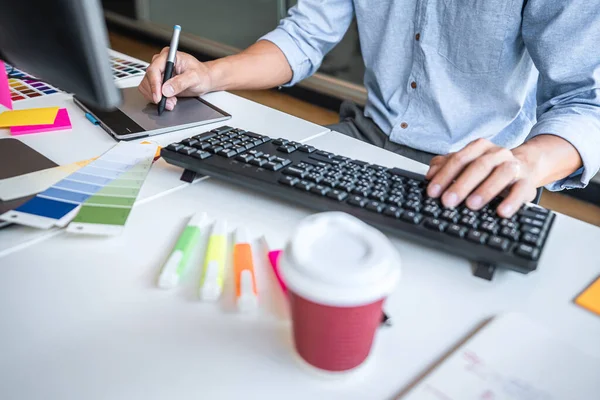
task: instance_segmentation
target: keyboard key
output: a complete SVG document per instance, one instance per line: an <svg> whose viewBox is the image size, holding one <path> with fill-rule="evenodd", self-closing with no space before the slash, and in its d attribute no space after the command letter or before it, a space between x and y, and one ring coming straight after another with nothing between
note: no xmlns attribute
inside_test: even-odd
<svg viewBox="0 0 600 400"><path fill-rule="evenodd" d="M477 227L477 219L474 217L468 215L464 215L460 220L460 224L468 227L474 229Z"/></svg>
<svg viewBox="0 0 600 400"><path fill-rule="evenodd" d="M453 209L447 209L442 212L441 217L443 219L450 222L455 223L457 222L459 218L459 214L457 210Z"/></svg>
<svg viewBox="0 0 600 400"><path fill-rule="evenodd" d="M404 208L409 209L414 211L419 212L421 208L421 204L419 201L413 200L409 200L404 204Z"/></svg>
<svg viewBox="0 0 600 400"><path fill-rule="evenodd" d="M499 235L510 239L513 241L517 241L519 237L519 233L516 229L512 229L508 227L503 227L505 228L502 228Z"/></svg>
<svg viewBox="0 0 600 400"><path fill-rule="evenodd" d="M288 186L293 186L299 182L300 181L298 178L291 176L282 176L278 181L278 182Z"/></svg>
<svg viewBox="0 0 600 400"><path fill-rule="evenodd" d="M330 190L331 192L331 188L321 185L315 185L311 190L312 193L318 194L322 196L325 196Z"/></svg>
<svg viewBox="0 0 600 400"><path fill-rule="evenodd" d="M400 207L401 207L404 200L403 196L401 195L390 195L392 196L388 196L385 201L386 203Z"/></svg>
<svg viewBox="0 0 600 400"><path fill-rule="evenodd" d="M467 237L468 240L479 244L484 244L486 241L489 235L480 231L474 230L476 229L471 229L468 234Z"/></svg>
<svg viewBox="0 0 600 400"><path fill-rule="evenodd" d="M300 182L295 185L296 188L307 191L309 191L316 185L313 183L305 180L301 180Z"/></svg>
<svg viewBox="0 0 600 400"><path fill-rule="evenodd" d="M503 227L507 227L512 229L516 229L518 225L517 223L509 219L501 219L500 221L500 225Z"/></svg>
<svg viewBox="0 0 600 400"><path fill-rule="evenodd" d="M233 143L232 143L228 141L223 141L225 142L221 142L220 145L225 149L227 149L233 147Z"/></svg>
<svg viewBox="0 0 600 400"><path fill-rule="evenodd" d="M326 185L332 188L336 188L339 182L335 179L331 178L324 178L321 183L324 185Z"/></svg>
<svg viewBox="0 0 600 400"><path fill-rule="evenodd" d="M235 153L238 154L239 154L246 151L246 148L242 146L238 145L234 145L231 149L232 149L237 152Z"/></svg>
<svg viewBox="0 0 600 400"><path fill-rule="evenodd" d="M519 220L520 223L525 224L532 225L536 227L540 227L540 228L544 226L544 221L528 217L521 217Z"/></svg>
<svg viewBox="0 0 600 400"><path fill-rule="evenodd" d="M167 146L167 150L176 151L177 151L185 146L184 145L179 143L174 143Z"/></svg>
<svg viewBox="0 0 600 400"><path fill-rule="evenodd" d="M348 197L348 193L340 190L335 189L328 192L327 195L329 197L339 201L342 201Z"/></svg>
<svg viewBox="0 0 600 400"><path fill-rule="evenodd" d="M294 153L292 152L296 151L296 147L288 145L284 145L286 146L279 146L277 149L278 151L286 153Z"/></svg>
<svg viewBox="0 0 600 400"><path fill-rule="evenodd" d="M200 141L198 141L198 140L192 137L193 138L184 139L181 143L187 146L192 146Z"/></svg>
<svg viewBox="0 0 600 400"><path fill-rule="evenodd" d="M209 132L194 136L198 141L206 141L213 138L218 134L213 132L212 132Z"/></svg>
<svg viewBox="0 0 600 400"><path fill-rule="evenodd" d="M488 246L494 249L502 251L507 251L509 247L511 242L508 239L497 236L492 236L488 239L487 244Z"/></svg>
<svg viewBox="0 0 600 400"><path fill-rule="evenodd" d="M329 158L333 157L333 154L329 152L323 151L317 151L316 154L320 156Z"/></svg>
<svg viewBox="0 0 600 400"><path fill-rule="evenodd" d="M318 184L319 183L324 179L322 175L319 173L309 173L306 177L306 179Z"/></svg>
<svg viewBox="0 0 600 400"><path fill-rule="evenodd" d="M364 207L368 202L369 200L363 197L355 195L352 195L348 201L348 203L354 206L360 207Z"/></svg>
<svg viewBox="0 0 600 400"><path fill-rule="evenodd" d="M264 168L271 171L277 171L284 167L283 166L283 165L274 161L270 161L272 162L268 162L262 167Z"/></svg>
<svg viewBox="0 0 600 400"><path fill-rule="evenodd" d="M233 128L228 126L224 126L216 128L211 131L212 132L216 134L220 134L228 132L232 130L233 130Z"/></svg>
<svg viewBox="0 0 600 400"><path fill-rule="evenodd" d="M191 155L193 153L197 151L195 148L187 146L184 146L178 150L179 153L187 155Z"/></svg>
<svg viewBox="0 0 600 400"><path fill-rule="evenodd" d="M289 141L285 139L281 138L277 138L279 139L273 139L272 142L274 145L281 146L286 144L290 142Z"/></svg>
<svg viewBox="0 0 600 400"><path fill-rule="evenodd" d="M253 132L245 132L244 134L249 137L255 139L261 139L262 142L263 135L257 134Z"/></svg>
<svg viewBox="0 0 600 400"><path fill-rule="evenodd" d="M277 157L272 161L283 164L285 166L289 165L291 162L291 160L279 157Z"/></svg>
<svg viewBox="0 0 600 400"><path fill-rule="evenodd" d="M468 231L468 228L456 224L452 224L446 229L446 233L457 237L463 238Z"/></svg>
<svg viewBox="0 0 600 400"><path fill-rule="evenodd" d="M366 208L367 209L374 212L381 213L385 207L385 204L375 200L372 200L367 203Z"/></svg>
<svg viewBox="0 0 600 400"><path fill-rule="evenodd" d="M236 160L246 163L247 163L253 159L254 159L254 156L252 154L246 153L236 157Z"/></svg>
<svg viewBox="0 0 600 400"><path fill-rule="evenodd" d="M225 148L216 153L218 155L225 157L230 158L236 155L237 153L237 151L233 149L227 149Z"/></svg>
<svg viewBox="0 0 600 400"><path fill-rule="evenodd" d="M322 162L328 164L334 164L334 161L327 157L320 155L319 154L318 150L317 152L309 155L309 158L314 160Z"/></svg>
<svg viewBox="0 0 600 400"><path fill-rule="evenodd" d="M383 191L379 190L376 190L372 192L367 196L371 199L374 200L381 202L383 202L385 201L387 197L387 193Z"/></svg>
<svg viewBox="0 0 600 400"><path fill-rule="evenodd" d="M447 222L436 218L426 218L424 222L424 226L432 230L443 232L449 224Z"/></svg>
<svg viewBox="0 0 600 400"><path fill-rule="evenodd" d="M497 233L498 228L495 222L491 222L486 220L486 221L481 224L480 229L481 230L485 232L493 235Z"/></svg>
<svg viewBox="0 0 600 400"><path fill-rule="evenodd" d="M433 216L431 217L437 218L441 212L440 208L436 206L428 205L427 204L423 210L423 214L429 216Z"/></svg>
<svg viewBox="0 0 600 400"><path fill-rule="evenodd" d="M533 246L525 244L520 244L517 248L515 253L519 256L534 261L538 259L539 255L539 249Z"/></svg>
<svg viewBox="0 0 600 400"><path fill-rule="evenodd" d="M256 150L251 150L246 153L253 155L255 157L259 157L263 155L263 152Z"/></svg>
<svg viewBox="0 0 600 400"><path fill-rule="evenodd" d="M546 214L537 212L530 208L528 209L522 209L518 214L523 217L527 217L540 220L545 221L548 215Z"/></svg>
<svg viewBox="0 0 600 400"><path fill-rule="evenodd" d="M411 210L408 210L403 213L402 212L401 218L402 220L416 225L420 223L423 218L422 214L420 214L416 212Z"/></svg>
<svg viewBox="0 0 600 400"><path fill-rule="evenodd" d="M196 152L191 154L192 156L193 157L199 159L204 159L208 158L212 156L212 154L204 151L196 151Z"/></svg>
<svg viewBox="0 0 600 400"><path fill-rule="evenodd" d="M269 161L265 159L261 158L255 158L249 161L249 164L261 167L268 163ZM285 174L285 171L284 172Z"/></svg>
<svg viewBox="0 0 600 400"><path fill-rule="evenodd" d="M532 233L526 233L521 237L521 242L532 245L537 247L541 246L542 241L540 237L541 236L530 234Z"/></svg>
<svg viewBox="0 0 600 400"><path fill-rule="evenodd" d="M315 147L307 145L303 145L299 147L298 150L305 153L312 153L316 151Z"/></svg>
<svg viewBox="0 0 600 400"><path fill-rule="evenodd" d="M214 145L206 149L208 151L214 154L215 154L222 150L223 148L222 146L218 145Z"/></svg>
<svg viewBox="0 0 600 400"><path fill-rule="evenodd" d="M204 150L210 147L211 145L210 143L206 142L198 142L193 145L196 149L203 150Z"/></svg>
<svg viewBox="0 0 600 400"><path fill-rule="evenodd" d="M385 215L396 218L400 218L404 210L398 207L389 205L391 206L387 206L383 212Z"/></svg>
<svg viewBox="0 0 600 400"><path fill-rule="evenodd" d="M289 167L283 171L284 174L298 177L304 179L308 174L308 172L303 169L297 168L293 166Z"/></svg>
<svg viewBox="0 0 600 400"><path fill-rule="evenodd" d="M527 233L534 235L540 235L542 231L541 232L541 228L532 226L533 225L522 225L520 229L524 234L528 234Z"/></svg>
<svg viewBox="0 0 600 400"><path fill-rule="evenodd" d="M339 189L345 191L349 193L353 190L354 186L352 183L346 182L342 182L336 187Z"/></svg>
<svg viewBox="0 0 600 400"><path fill-rule="evenodd" d="M250 142L252 143L254 147L259 145L263 143L263 141L259 139L255 139Z"/></svg>

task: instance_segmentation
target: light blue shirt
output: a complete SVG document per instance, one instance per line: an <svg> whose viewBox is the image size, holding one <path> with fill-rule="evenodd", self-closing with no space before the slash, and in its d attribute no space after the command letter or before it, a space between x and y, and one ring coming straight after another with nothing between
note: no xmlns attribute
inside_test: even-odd
<svg viewBox="0 0 600 400"><path fill-rule="evenodd" d="M600 11L597 0L300 0L276 29L262 38L276 44L285 55L293 71L292 85L316 72L325 56L342 38L355 15L357 19L361 47L366 69L364 80L368 95L365 112L394 142L437 154L457 151L476 138L486 138L498 145L512 148L537 135L552 134L562 137L574 145L583 159L584 167L569 177L549 186L553 190L585 186L600 167Z"/></svg>

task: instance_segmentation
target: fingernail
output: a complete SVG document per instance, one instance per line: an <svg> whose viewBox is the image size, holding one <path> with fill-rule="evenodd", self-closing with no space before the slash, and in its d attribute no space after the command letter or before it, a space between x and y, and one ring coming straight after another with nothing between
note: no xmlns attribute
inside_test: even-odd
<svg viewBox="0 0 600 400"><path fill-rule="evenodd" d="M175 93L173 88L172 86L167 84L163 86L163 94L168 97L172 97Z"/></svg>
<svg viewBox="0 0 600 400"><path fill-rule="evenodd" d="M437 197L440 195L441 189L441 185L437 184L434 184L429 186L429 195L432 197Z"/></svg>
<svg viewBox="0 0 600 400"><path fill-rule="evenodd" d="M500 210L500 212L504 217L508 217L507 218L512 216L513 210L514 209L512 205L511 204L507 204L503 206L502 206Z"/></svg>
<svg viewBox="0 0 600 400"><path fill-rule="evenodd" d="M155 93L153 95L153 100L156 104L157 103L160 101L160 96Z"/></svg>
<svg viewBox="0 0 600 400"><path fill-rule="evenodd" d="M446 207L454 207L457 205L458 201L458 197L456 193L450 192L445 195L443 201Z"/></svg>
<svg viewBox="0 0 600 400"><path fill-rule="evenodd" d="M474 209L478 209L482 206L483 200L483 198L482 197L478 195L474 195L474 196L469 197L467 201L469 208Z"/></svg>

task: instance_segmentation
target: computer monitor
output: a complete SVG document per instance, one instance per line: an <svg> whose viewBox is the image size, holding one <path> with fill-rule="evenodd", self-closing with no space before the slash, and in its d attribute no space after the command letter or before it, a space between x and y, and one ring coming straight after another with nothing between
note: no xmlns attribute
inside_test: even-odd
<svg viewBox="0 0 600 400"><path fill-rule="evenodd" d="M75 94L86 103L105 109L117 108L121 101L121 96L113 80L108 52L108 40L102 9L98 0L16 0L0 4L0 58L20 69L67 92Z"/></svg>

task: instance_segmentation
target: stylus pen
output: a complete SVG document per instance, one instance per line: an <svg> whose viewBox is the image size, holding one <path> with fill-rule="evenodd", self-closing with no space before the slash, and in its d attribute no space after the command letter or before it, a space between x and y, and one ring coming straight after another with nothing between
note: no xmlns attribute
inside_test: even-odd
<svg viewBox="0 0 600 400"><path fill-rule="evenodd" d="M170 79L172 78L175 60L178 46L181 29L180 25L175 25L171 41L168 55L163 78L163 85ZM167 97L163 95L158 105L158 115L160 115L164 112L167 98Z"/></svg>
<svg viewBox="0 0 600 400"><path fill-rule="evenodd" d="M247 311L256 310L258 303L258 297L253 261L252 249L250 244L247 239L247 232L242 228L237 228L235 236L235 245L233 251L234 276L236 293L236 303L239 311Z"/></svg>
<svg viewBox="0 0 600 400"><path fill-rule="evenodd" d="M226 221L217 221L214 225L208 242L205 259L204 266L201 277L200 284L199 295L202 300L209 301L217 301L221 294L223 287L227 248L227 234Z"/></svg>
<svg viewBox="0 0 600 400"><path fill-rule="evenodd" d="M200 238L202 231L206 229L210 222L206 213L200 213L193 216L188 223L179 237L168 259L163 268L158 280L158 287L165 289L169 289L177 286L181 277L185 272L188 267L192 254L200 244Z"/></svg>

